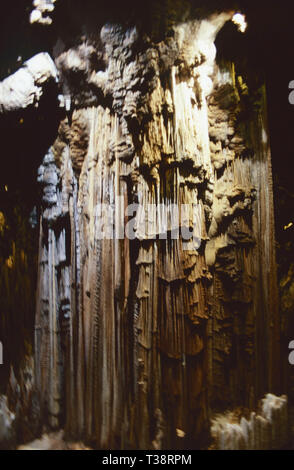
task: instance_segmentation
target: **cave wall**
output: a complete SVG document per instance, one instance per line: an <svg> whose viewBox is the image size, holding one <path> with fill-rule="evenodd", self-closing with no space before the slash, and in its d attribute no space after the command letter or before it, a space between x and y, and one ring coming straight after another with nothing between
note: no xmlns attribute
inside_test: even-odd
<svg viewBox="0 0 294 470"><path fill-rule="evenodd" d="M233 13L223 13L203 19L187 21L172 28L172 34L156 43L135 27L106 23L96 35L84 33L70 46L60 37L54 49L54 60L60 75L61 103L66 108L56 139L44 158L37 177L43 191L40 227L39 264L35 337L36 380L41 397L42 417L53 427L64 425L68 436L81 437L100 448L165 448L198 446L209 425L210 410L240 405L252 408L266 391L278 392L279 328L276 278L271 166L267 127L265 88L250 90L232 62L216 63L215 35ZM195 229L193 241L173 238L172 221L164 224L157 205L188 204L191 210L184 217L183 227ZM125 210L131 204L139 204L139 215L147 214L148 223L134 226L135 237L110 240L101 237L101 230L114 227L119 234L133 216ZM99 204L107 204L106 212Z"/></svg>

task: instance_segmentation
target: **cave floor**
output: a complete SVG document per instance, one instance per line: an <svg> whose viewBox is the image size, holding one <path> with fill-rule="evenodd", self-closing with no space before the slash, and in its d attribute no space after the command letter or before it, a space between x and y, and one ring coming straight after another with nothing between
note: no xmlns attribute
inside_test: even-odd
<svg viewBox="0 0 294 470"><path fill-rule="evenodd" d="M42 437L24 445L19 446L16 450L91 450L90 448L86 447L83 443L79 442L66 442L64 439L64 430L59 430L61 431L54 432L47 434L43 434Z"/></svg>

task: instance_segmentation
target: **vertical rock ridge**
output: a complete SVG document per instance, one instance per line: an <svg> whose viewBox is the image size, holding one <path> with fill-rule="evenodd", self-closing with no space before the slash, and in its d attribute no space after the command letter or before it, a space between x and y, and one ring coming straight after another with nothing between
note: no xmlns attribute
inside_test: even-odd
<svg viewBox="0 0 294 470"><path fill-rule="evenodd" d="M197 446L209 426L209 407L235 403L236 396L247 406L253 406L263 393L276 387L273 372L278 350L278 327L275 274L275 269L270 156L267 142L264 101L256 112L246 100L249 91L230 63L222 70L216 63L215 35L232 15L225 13L175 26L173 37L156 44L145 38L140 41L138 29L109 24L102 28L95 47L85 40L55 58L64 92L68 115L60 124L57 138L40 168L39 179L43 186L43 199L40 242L38 305L36 320L36 369L43 411L52 427L64 424L68 435L85 439L99 448L164 448ZM92 65L94 56L104 63L104 70L95 70ZM132 224L131 203L137 210L136 222ZM75 86L77 77L83 77L80 89ZM177 209L180 222L180 238L177 234ZM133 237L125 237L125 228L130 228ZM245 110L250 119L241 120ZM187 240L188 230L194 237Z"/></svg>

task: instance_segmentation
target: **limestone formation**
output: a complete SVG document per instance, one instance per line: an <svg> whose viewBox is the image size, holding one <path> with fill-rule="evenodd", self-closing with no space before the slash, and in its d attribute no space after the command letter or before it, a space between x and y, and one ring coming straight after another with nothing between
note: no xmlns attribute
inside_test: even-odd
<svg viewBox="0 0 294 470"><path fill-rule="evenodd" d="M155 45L147 38L141 42L138 29L112 24L102 26L99 37L92 41L84 37L72 48L60 50L55 59L60 75L60 83L71 114L60 123L58 136L40 168L39 178L43 191L40 243L38 301L36 321L36 378L50 426L57 427L64 421L67 435L82 438L98 447L166 448L176 444L179 429L184 437L196 443L209 426L208 402L232 402L237 387L243 388L247 406L253 406L261 394L274 387L273 365L277 352L276 288L267 284L267 270L275 270L273 235L270 153L267 141L261 141L266 129L264 100L249 122L240 121L247 88L229 63L223 71L217 66L214 40L221 27L233 16L230 12L174 26L174 36ZM194 242L172 237L172 221L162 227L159 204L189 205L195 209L184 217L184 225L195 232ZM136 203L139 211L131 240L123 236L131 215L126 208ZM267 376L254 370L259 347L269 354ZM256 345L256 338L265 332L263 318L270 327ZM101 237L102 232L121 236ZM261 287L267 295L259 299ZM266 228L260 225L266 219Z"/></svg>
<svg viewBox="0 0 294 470"><path fill-rule="evenodd" d="M30 15L30 24L37 23L44 25L48 25L52 24L52 19L49 14L53 12L55 6L56 0L34 0L33 2L33 6L35 7L32 11Z"/></svg>
<svg viewBox="0 0 294 470"><path fill-rule="evenodd" d="M23 109L29 106L33 106L37 107L43 92L44 87L50 80L57 81L58 77L57 70L54 63L49 54L44 52L36 55L24 63L23 66L12 75L8 77L0 83L0 113L7 113Z"/></svg>
<svg viewBox="0 0 294 470"><path fill-rule="evenodd" d="M243 416L239 422L236 422L232 413L216 416L212 421L212 435L215 441L215 448L219 450L266 450L281 449L287 447L289 436L289 432L287 402L287 397L283 396L277 397L271 394L267 394L262 400L260 414L253 412L249 413L251 418L247 419Z"/></svg>
<svg viewBox="0 0 294 470"><path fill-rule="evenodd" d="M201 447L209 435L211 410L245 406L252 412L249 419L242 417L240 423L216 423L213 429L218 448L280 448L286 442L287 400L270 394L263 400L261 413L254 412L261 397L268 393L279 393L279 379L275 374L279 367L280 335L274 242L272 179L264 83L247 84L248 75L228 59L219 60L215 44L216 37L226 23L234 19L244 32L245 25L232 9L220 12L185 15L158 39L135 22L96 21L94 28L86 22L71 31L72 37L57 28L52 34L57 34L50 56L46 53L36 55L0 84L0 111L4 113L37 105L49 80L58 82L59 111L56 115L58 129L50 146L41 158L37 177L40 189L39 214L38 280L36 302L33 380L14 404L20 403L34 419L35 432L63 429L65 439L101 449L164 449ZM35 1L30 23L50 24L54 2ZM11 380L14 397L18 388L11 374Z"/></svg>

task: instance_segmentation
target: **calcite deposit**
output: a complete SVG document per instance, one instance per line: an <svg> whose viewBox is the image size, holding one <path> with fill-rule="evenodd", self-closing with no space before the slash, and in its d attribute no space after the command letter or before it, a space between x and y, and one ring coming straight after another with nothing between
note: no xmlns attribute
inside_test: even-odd
<svg viewBox="0 0 294 470"><path fill-rule="evenodd" d="M277 330L276 287L268 284L268 273L275 270L273 234L270 154L267 140L261 137L267 132L264 99L249 121L243 122L240 116L248 90L230 63L222 70L216 63L215 36L232 14L223 13L175 26L173 37L155 44L147 36L142 40L138 29L109 24L103 26L95 39L83 37L73 48L59 47L55 61L68 114L60 124L58 135L39 170L39 180L43 188L39 261L38 305L36 319L36 372L44 413L48 413L48 421L54 428L64 421L67 435L85 439L99 447L172 447L179 441L196 442L208 427L209 402L230 403L240 391L247 405L252 406L262 393L274 387L273 365L278 353ZM168 225L163 240L158 211L149 212L160 204L196 206L197 218L188 215L187 226L196 232L199 243L173 238ZM101 237L101 227L106 226L110 212L115 235L124 229L130 218L126 207L136 203L151 222L147 231L135 225L134 239ZM258 365L258 348L268 354L266 371L261 371ZM101 204L107 205L108 213L99 210Z"/></svg>
<svg viewBox="0 0 294 470"><path fill-rule="evenodd" d="M6 113L20 110L32 106L38 107L38 104L43 93L44 87L51 81L56 82L58 79L58 73L55 65L48 53L44 52L36 55L25 62L22 67L18 69L15 73L0 82L0 113Z"/></svg>
<svg viewBox="0 0 294 470"><path fill-rule="evenodd" d="M260 412L258 413L252 411L248 420L243 416L239 422L234 418L234 413L227 413L227 415L219 415L212 420L212 435L215 440L215 448L219 450L265 450L282 449L287 445L289 437L287 398L286 396L277 397L271 394L267 394L261 401L260 406Z"/></svg>
<svg viewBox="0 0 294 470"><path fill-rule="evenodd" d="M16 73L0 83L0 111L7 112L35 104L45 89L45 81L53 79L59 84L55 95L59 100L58 129L45 155L41 156L37 178L40 190L38 272L34 352L34 390L38 396L39 423L47 429L64 429L66 439L85 442L90 447L108 449L164 449L201 447L209 434L211 410L243 405L252 411L265 393L279 393L279 341L280 329L275 256L271 160L268 135L265 87L261 82L252 90L232 60L218 60L215 40L224 25L232 20L237 11L225 9L221 12L206 12L174 22L168 33L157 39L133 22L98 21L94 29L85 23L68 34L56 28L51 56L44 52L26 62ZM277 426L275 410L280 399L286 423L286 399L269 395L264 403L263 414L232 428L233 437L220 426L215 433L219 448L265 448L284 445L286 435L278 439L240 443L243 428L257 422L262 426ZM29 22L50 25L55 2L35 1Z"/></svg>

